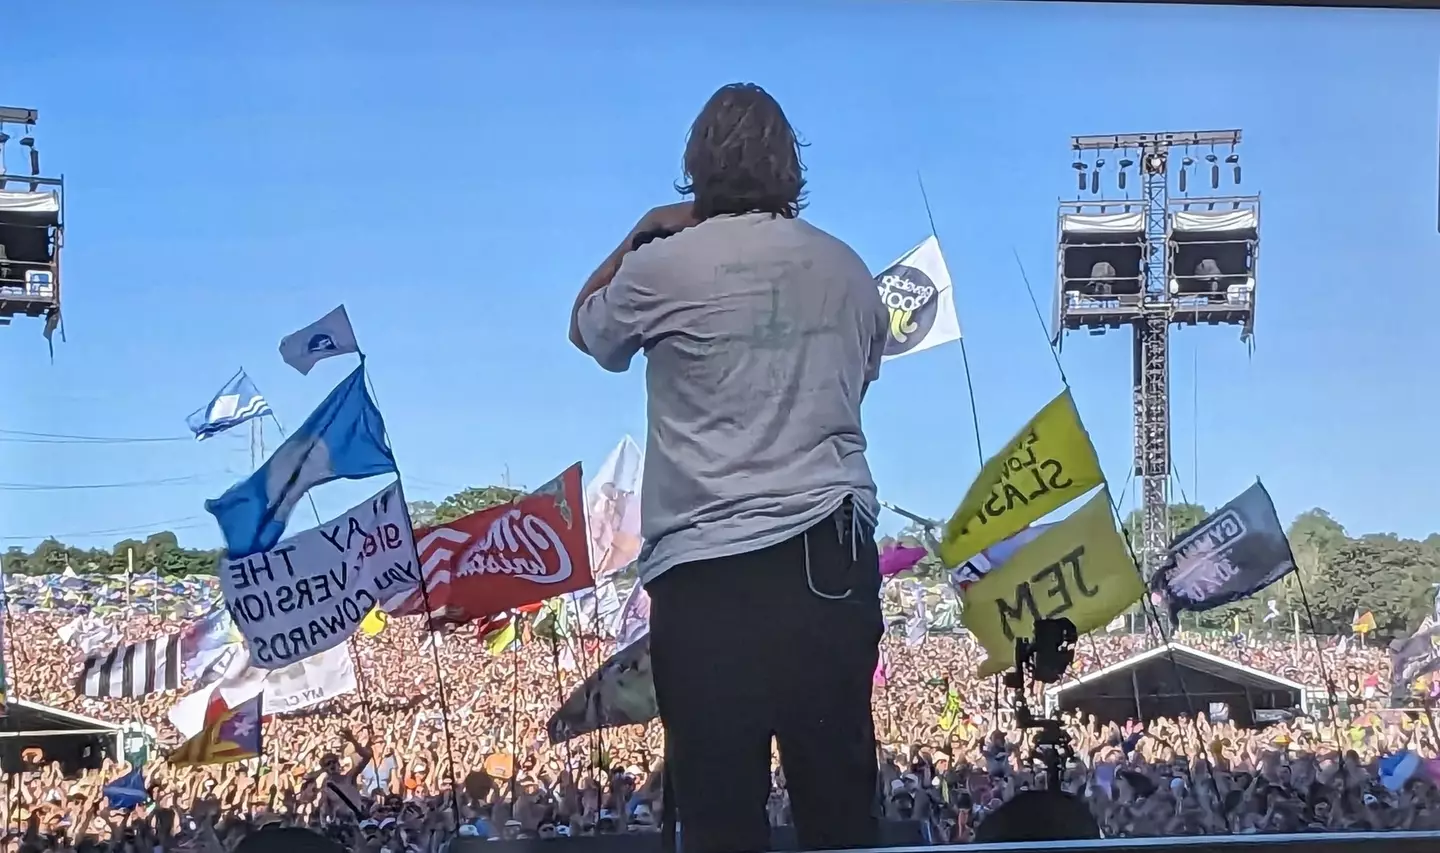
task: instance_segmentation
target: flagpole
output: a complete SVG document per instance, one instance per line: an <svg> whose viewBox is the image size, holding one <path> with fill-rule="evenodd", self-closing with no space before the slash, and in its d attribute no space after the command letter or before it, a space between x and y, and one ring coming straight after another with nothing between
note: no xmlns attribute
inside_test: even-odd
<svg viewBox="0 0 1440 853"><path fill-rule="evenodd" d="M461 813L456 782L457 777L453 741L449 717L450 712L446 685L438 645L434 640L435 627L426 574L423 565L419 565L417 552L417 570L423 605L425 609L425 624L431 639L432 658L437 680L438 697L441 707L443 732L446 744L452 805L457 819ZM394 461L394 451L389 439L388 430L378 404L378 396L375 392L366 365L366 357L356 344L367 393L375 400L374 407L381 424L381 433ZM406 523L412 532L415 528L404 493L403 480L397 461L395 465L397 492Z"/></svg>

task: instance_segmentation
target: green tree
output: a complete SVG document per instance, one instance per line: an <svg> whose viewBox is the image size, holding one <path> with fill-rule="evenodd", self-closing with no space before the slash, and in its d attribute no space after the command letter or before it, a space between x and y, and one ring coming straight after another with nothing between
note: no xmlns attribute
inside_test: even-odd
<svg viewBox="0 0 1440 853"><path fill-rule="evenodd" d="M446 523L497 505L509 503L524 495L523 491L501 486L492 485L485 487L471 487L446 497L434 510L431 523Z"/></svg>
<svg viewBox="0 0 1440 853"><path fill-rule="evenodd" d="M412 525L417 528L429 526L434 523L437 506L433 501L420 500L407 502L407 507Z"/></svg>
<svg viewBox="0 0 1440 853"><path fill-rule="evenodd" d="M1200 523L1209 513L1202 505L1188 503L1170 504L1169 512L1171 539L1188 531ZM1140 552L1143 513L1143 509L1134 509L1126 516L1122 525L1122 529L1137 557Z"/></svg>

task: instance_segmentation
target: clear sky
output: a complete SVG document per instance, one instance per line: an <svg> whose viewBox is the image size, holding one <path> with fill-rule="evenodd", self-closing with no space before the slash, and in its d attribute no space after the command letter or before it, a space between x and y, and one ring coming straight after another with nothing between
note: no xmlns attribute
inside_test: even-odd
<svg viewBox="0 0 1440 853"><path fill-rule="evenodd" d="M1057 198L1074 192L1070 134L1242 127L1247 187L1263 194L1258 330L1253 361L1232 327L1178 331L1174 338L1174 455L1186 496L1214 506L1262 476L1285 517L1322 505L1350 529L1422 536L1440 528L1440 467L1435 450L1440 271L1436 172L1440 13L943 2L356 2L310 1L76 3L62 17L42 2L8 7L1 102L38 108L44 166L68 178L64 329L52 367L36 320L1 329L0 538L27 547L47 535L90 546L170 527L189 545L218 545L218 530L201 505L250 469L245 430L203 445L185 438L184 420L243 364L286 424L296 425L354 363L333 359L303 378L279 361L277 340L343 302L355 323L411 498L437 499L467 484L537 485L578 458L593 468L625 432L644 440L643 363L624 376L606 375L566 342L567 315L578 285L648 207L673 200L684 131L717 85L747 79L769 88L807 139L812 221L847 240L878 271L928 233L915 173L923 172L966 332L984 448L994 450L1061 386L1011 255L1017 249L1049 315ZM959 346L950 345L889 363L864 410L881 497L932 516L950 512L978 466ZM1068 339L1063 358L1079 404L1118 492L1131 460L1130 341L1118 334ZM321 513L333 516L381 486L331 484L315 492ZM163 438L160 442L78 443L18 433ZM27 488L136 483L112 488Z"/></svg>

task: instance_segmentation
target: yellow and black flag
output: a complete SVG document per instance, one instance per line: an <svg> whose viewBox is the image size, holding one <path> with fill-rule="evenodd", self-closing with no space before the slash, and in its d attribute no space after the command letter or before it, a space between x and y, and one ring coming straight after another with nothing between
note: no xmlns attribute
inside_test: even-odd
<svg viewBox="0 0 1440 853"><path fill-rule="evenodd" d="M988 652L978 674L986 677L1013 667L1016 637L1034 638L1034 624L1038 619L1064 617L1073 622L1079 635L1102 627L1139 600L1146 589L1113 519L1108 490L1103 488L1067 518L1051 526L993 570L967 588L963 596L962 621Z"/></svg>
<svg viewBox="0 0 1440 853"><path fill-rule="evenodd" d="M1016 534L1035 521L1077 499L1104 480L1095 449L1080 420L1069 388L1044 407L997 455L988 460L943 530L938 554L947 568L954 568L986 548Z"/></svg>

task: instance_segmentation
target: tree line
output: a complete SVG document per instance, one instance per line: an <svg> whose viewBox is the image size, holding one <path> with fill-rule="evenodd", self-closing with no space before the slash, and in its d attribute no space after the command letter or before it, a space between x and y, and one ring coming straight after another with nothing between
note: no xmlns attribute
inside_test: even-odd
<svg viewBox="0 0 1440 853"><path fill-rule="evenodd" d="M1398 637L1411 631L1434 607L1436 584L1440 584L1440 532L1419 541L1386 533L1352 536L1327 512L1317 507L1300 514L1287 531L1298 570L1278 584L1252 598L1200 614L1184 614L1185 626L1210 630L1232 630L1237 621L1244 630L1284 633L1293 629L1293 613L1299 613L1302 630L1310 630L1312 614L1315 631L1325 634L1346 634L1357 609L1374 613L1377 637ZM49 538L30 551L14 546L4 553L4 571L9 574L36 575L60 574L69 568L78 574L123 576L132 565L134 573L174 578L213 574L220 557L219 550L181 547L173 531L160 531L141 540L125 539L110 548L83 549ZM476 511L517 498L522 492L502 486L467 488L438 502L416 501L409 503L412 521L418 527L451 521ZM1172 527L1179 532L1193 526L1208 514L1206 507L1181 503L1171 507ZM941 583L946 573L937 556L930 554L920 562L915 574L930 583ZM1141 515L1136 510L1125 519L1124 530L1133 542L1137 541ZM924 544L913 525L900 533L899 539L909 544ZM1266 624L1267 599L1275 599L1282 616Z"/></svg>

